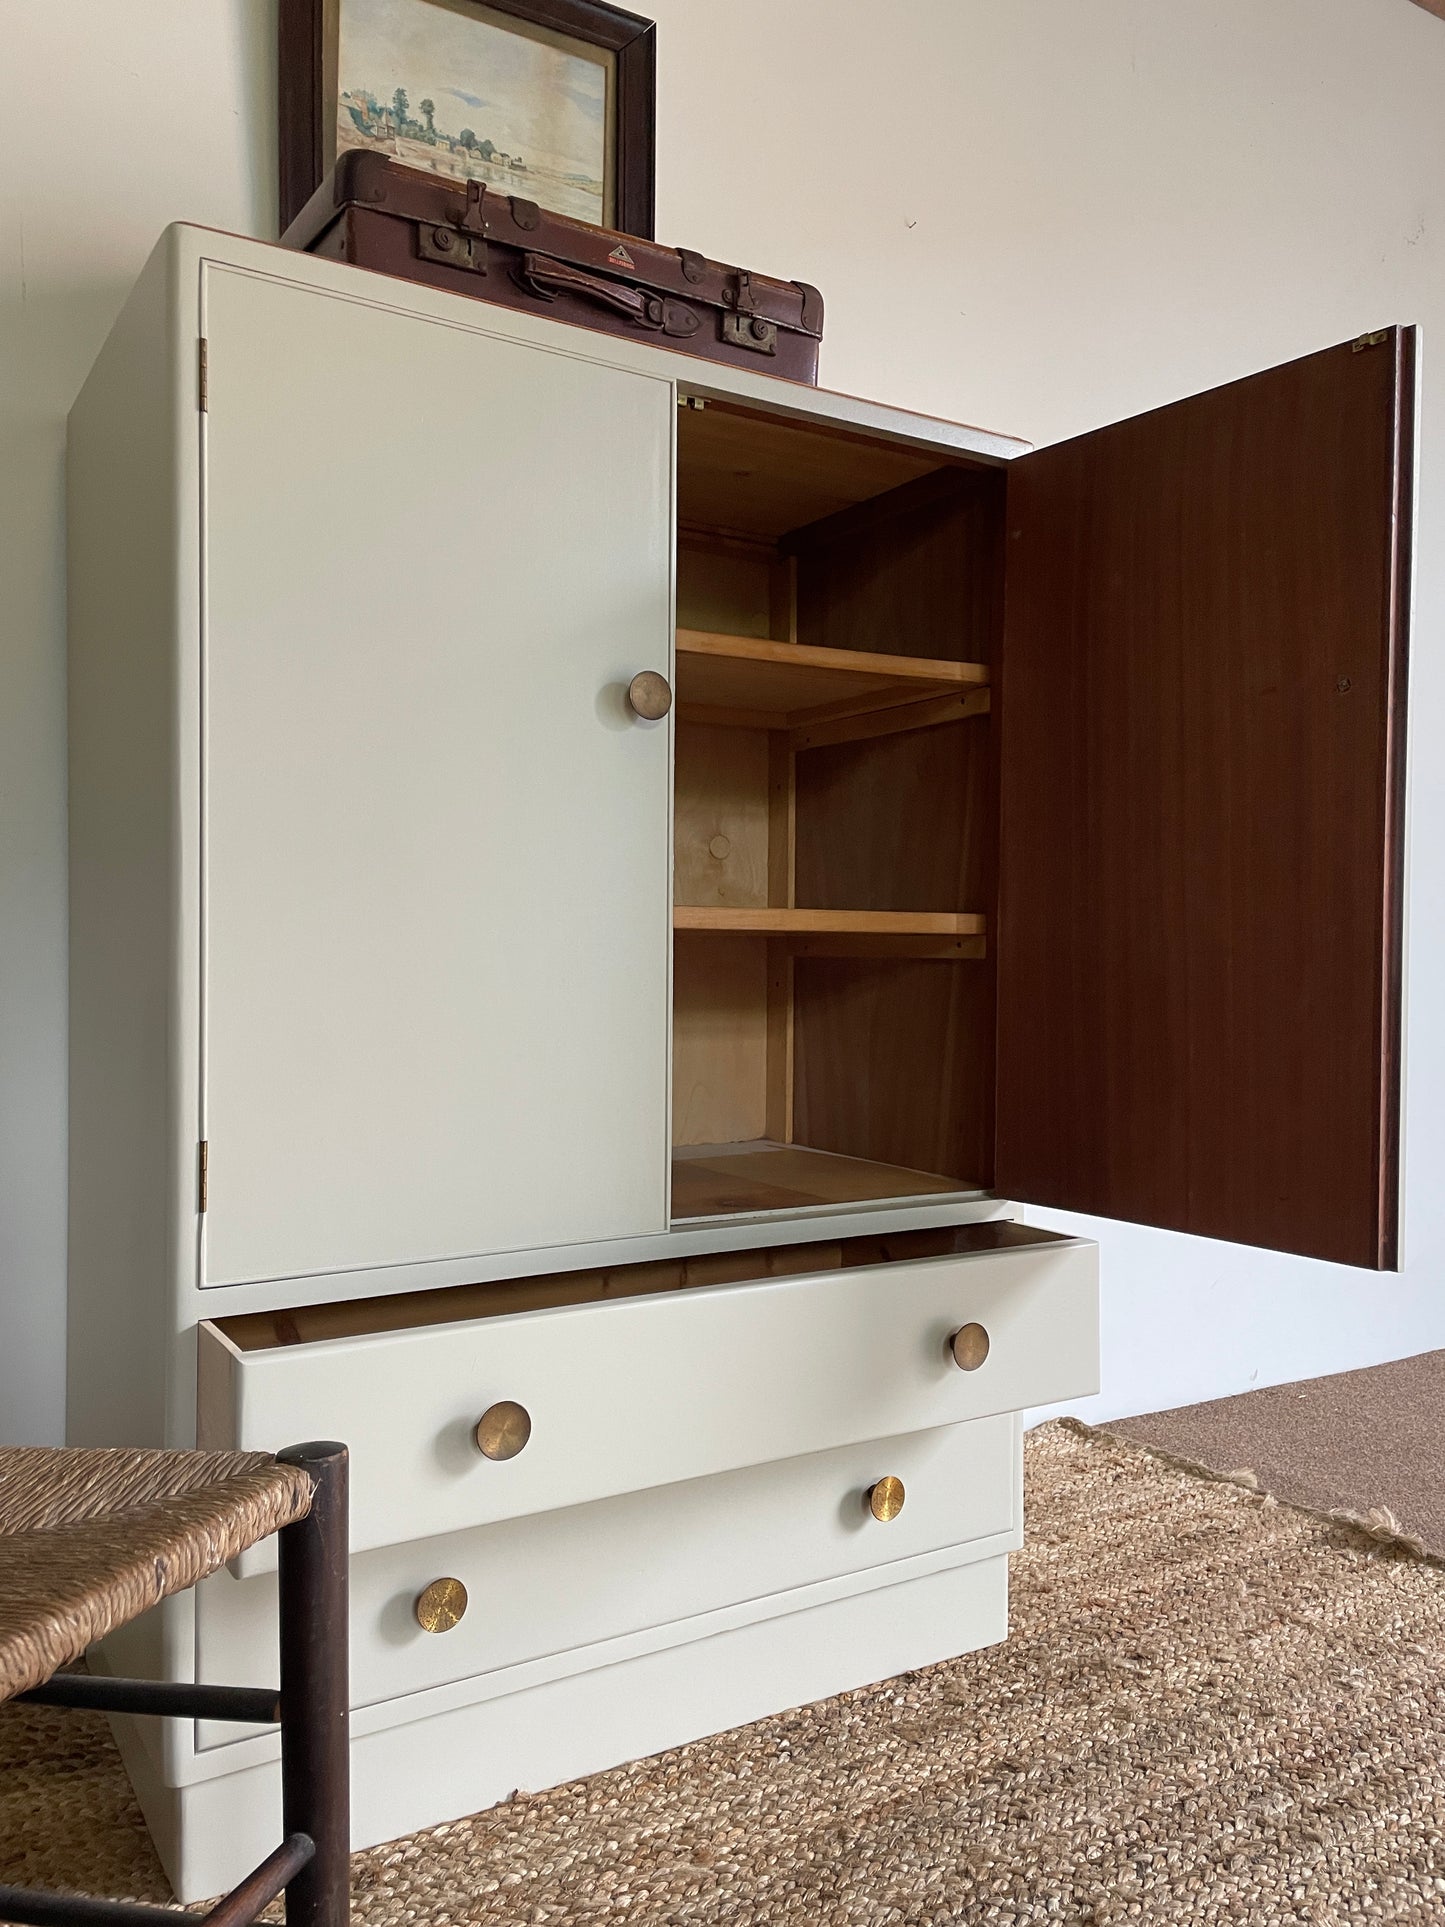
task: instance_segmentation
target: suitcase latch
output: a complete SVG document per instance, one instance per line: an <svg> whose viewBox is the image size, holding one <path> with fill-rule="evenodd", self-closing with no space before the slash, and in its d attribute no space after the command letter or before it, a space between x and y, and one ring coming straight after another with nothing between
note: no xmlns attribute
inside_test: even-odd
<svg viewBox="0 0 1445 1927"><path fill-rule="evenodd" d="M486 215L484 210L486 187L482 181L471 178L466 181L466 204L459 225L462 231L482 236L486 233Z"/></svg>
<svg viewBox="0 0 1445 1927"><path fill-rule="evenodd" d="M777 351L777 324L754 314L728 312L721 315L721 337L724 342L767 355L775 355Z"/></svg>
<svg viewBox="0 0 1445 1927"><path fill-rule="evenodd" d="M734 284L723 289L723 300L732 311L723 313L720 319L720 331L722 342L767 355L775 355L777 351L777 325L758 315L751 277L748 271L740 269L735 272Z"/></svg>
<svg viewBox="0 0 1445 1927"><path fill-rule="evenodd" d="M483 274L488 272L487 244L480 234L463 233L450 226L424 224L417 229L418 252L421 259Z"/></svg>

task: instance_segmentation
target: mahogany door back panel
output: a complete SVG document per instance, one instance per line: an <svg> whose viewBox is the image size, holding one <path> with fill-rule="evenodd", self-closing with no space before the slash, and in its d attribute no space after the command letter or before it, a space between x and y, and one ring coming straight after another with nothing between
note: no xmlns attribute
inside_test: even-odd
<svg viewBox="0 0 1445 1927"><path fill-rule="evenodd" d="M1397 1263L1400 910L1413 333L1392 329L1023 458L1010 468L1004 665L998 704L1002 759L997 1186L1021 1199L1371 1267Z"/></svg>

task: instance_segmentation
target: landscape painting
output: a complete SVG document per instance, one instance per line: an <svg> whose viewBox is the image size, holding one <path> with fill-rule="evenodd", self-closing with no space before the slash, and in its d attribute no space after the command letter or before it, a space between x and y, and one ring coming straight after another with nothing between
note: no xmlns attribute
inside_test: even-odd
<svg viewBox="0 0 1445 1927"><path fill-rule="evenodd" d="M336 154L360 147L379 150L409 165L460 179L476 178L564 215L602 225L613 225L611 111L615 55L465 0L341 0L337 52Z"/></svg>

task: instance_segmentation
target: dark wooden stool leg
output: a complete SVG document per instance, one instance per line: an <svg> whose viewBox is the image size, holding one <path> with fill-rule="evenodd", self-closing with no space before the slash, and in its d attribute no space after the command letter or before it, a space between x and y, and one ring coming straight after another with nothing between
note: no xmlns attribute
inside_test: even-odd
<svg viewBox="0 0 1445 1927"><path fill-rule="evenodd" d="M286 1887L287 1927L346 1927L349 1920L350 1801L349 1795L348 1454L344 1445L322 1442L293 1447L276 1455L281 1461L303 1467L314 1481L315 1495L309 1516L282 1529L279 1536L280 1688L284 1835L305 1834L315 1843L315 1856Z"/></svg>

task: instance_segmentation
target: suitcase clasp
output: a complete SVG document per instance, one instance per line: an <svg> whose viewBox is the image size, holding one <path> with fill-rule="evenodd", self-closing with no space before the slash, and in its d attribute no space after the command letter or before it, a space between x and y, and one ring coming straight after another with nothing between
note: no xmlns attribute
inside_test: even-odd
<svg viewBox="0 0 1445 1927"><path fill-rule="evenodd" d="M486 231L484 203L487 190L485 183L470 177L466 183L466 204L459 225L463 232L484 236Z"/></svg>
<svg viewBox="0 0 1445 1927"><path fill-rule="evenodd" d="M419 259L435 262L485 275L488 271L488 255L487 244L480 234L465 233L449 226L424 224L417 228L417 244Z"/></svg>
<svg viewBox="0 0 1445 1927"><path fill-rule="evenodd" d="M732 345L768 355L775 355L777 351L777 324L754 314L727 312L720 316L721 340Z"/></svg>
<svg viewBox="0 0 1445 1927"><path fill-rule="evenodd" d="M757 305L750 273L739 268L735 271L734 284L723 289L723 300L731 311L720 316L720 337L725 343L767 355L775 355L777 351L777 324L756 314Z"/></svg>

